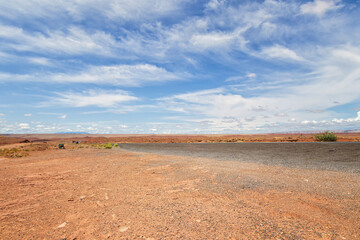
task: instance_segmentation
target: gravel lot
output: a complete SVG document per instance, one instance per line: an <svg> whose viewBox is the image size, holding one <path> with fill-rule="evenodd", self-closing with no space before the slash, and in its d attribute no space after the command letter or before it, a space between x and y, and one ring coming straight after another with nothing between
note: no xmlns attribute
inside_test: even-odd
<svg viewBox="0 0 360 240"><path fill-rule="evenodd" d="M222 161L238 161L264 164L275 166L280 166L300 168L320 170L327 170L356 173L360 173L360 143L201 143L197 144L191 143L155 143L153 144L119 144L122 149L138 152L156 153L157 154L182 156L201 157L215 159Z"/></svg>

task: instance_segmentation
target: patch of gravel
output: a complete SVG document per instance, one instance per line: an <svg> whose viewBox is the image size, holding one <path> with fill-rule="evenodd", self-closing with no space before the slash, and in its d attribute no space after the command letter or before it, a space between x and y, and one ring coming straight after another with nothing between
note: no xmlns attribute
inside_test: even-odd
<svg viewBox="0 0 360 240"><path fill-rule="evenodd" d="M142 152L169 155L210 158L222 161L237 161L258 163L268 165L321 170L327 170L356 173L360 173L360 143L315 143L310 143L169 143L131 144L119 144L120 148L135 152Z"/></svg>

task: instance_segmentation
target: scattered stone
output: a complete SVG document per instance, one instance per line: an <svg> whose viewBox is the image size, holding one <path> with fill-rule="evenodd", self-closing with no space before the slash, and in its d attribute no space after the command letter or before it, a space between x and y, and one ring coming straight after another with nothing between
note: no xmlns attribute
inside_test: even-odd
<svg viewBox="0 0 360 240"><path fill-rule="evenodd" d="M120 227L119 231L120 229L120 232L124 232L128 230L129 227L125 226L121 226L123 227Z"/></svg>
<svg viewBox="0 0 360 240"><path fill-rule="evenodd" d="M65 227L67 223L65 222L64 222L57 227L57 228L61 228Z"/></svg>

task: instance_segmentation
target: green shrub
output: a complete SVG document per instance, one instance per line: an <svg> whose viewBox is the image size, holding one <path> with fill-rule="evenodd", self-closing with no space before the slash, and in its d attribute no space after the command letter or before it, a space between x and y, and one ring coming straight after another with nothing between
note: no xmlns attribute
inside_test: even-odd
<svg viewBox="0 0 360 240"><path fill-rule="evenodd" d="M103 147L106 149L112 149L112 144L110 143L106 143L108 144L103 144Z"/></svg>
<svg viewBox="0 0 360 240"><path fill-rule="evenodd" d="M117 143L116 143L112 146L115 147L119 147Z"/></svg>
<svg viewBox="0 0 360 240"><path fill-rule="evenodd" d="M333 132L325 131L325 132L319 135L315 135L314 138L317 141L325 142L326 140L326 142L331 141L337 141L337 137Z"/></svg>

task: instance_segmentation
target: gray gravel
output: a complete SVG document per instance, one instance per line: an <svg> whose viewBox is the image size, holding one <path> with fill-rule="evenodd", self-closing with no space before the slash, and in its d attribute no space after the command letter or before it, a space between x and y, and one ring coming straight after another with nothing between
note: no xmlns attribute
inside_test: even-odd
<svg viewBox="0 0 360 240"><path fill-rule="evenodd" d="M135 152L143 152L167 155L198 157L210 158L222 161L238 161L259 163L269 165L276 165L299 168L325 170L340 171L345 172L360 173L360 143L315 143L310 143L178 143L124 144L118 144L123 149Z"/></svg>

